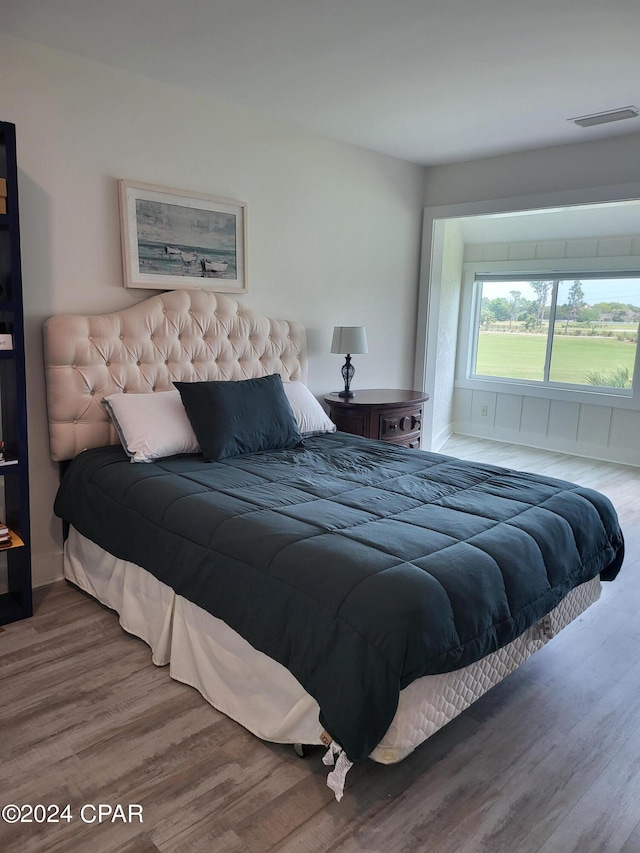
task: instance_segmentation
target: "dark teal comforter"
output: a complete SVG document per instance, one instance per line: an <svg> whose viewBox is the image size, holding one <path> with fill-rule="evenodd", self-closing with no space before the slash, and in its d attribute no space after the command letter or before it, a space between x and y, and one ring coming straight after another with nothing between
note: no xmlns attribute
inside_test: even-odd
<svg viewBox="0 0 640 853"><path fill-rule="evenodd" d="M68 468L55 502L56 513L105 550L141 566L188 599L224 621L257 648L287 667L320 705L322 724L354 761L365 758L382 738L396 710L399 691L420 676L454 670L477 660L511 641L555 606L574 587L598 575L612 581L620 567L625 547L614 509L604 495L566 482L339 434L307 438L303 448L246 455L208 464L199 456L174 457L149 464L131 464L119 446L84 451Z"/></svg>

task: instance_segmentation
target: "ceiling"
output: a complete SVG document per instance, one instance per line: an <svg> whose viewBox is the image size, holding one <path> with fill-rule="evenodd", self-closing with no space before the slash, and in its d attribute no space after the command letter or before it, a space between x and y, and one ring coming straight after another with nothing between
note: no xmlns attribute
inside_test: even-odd
<svg viewBox="0 0 640 853"><path fill-rule="evenodd" d="M447 163L527 149L640 132L640 117L583 130L566 119L634 104L640 106L640 2L636 0L318 0L1 0L0 31L207 95L213 100L291 122L308 130L424 165Z"/></svg>
<svg viewBox="0 0 640 853"><path fill-rule="evenodd" d="M594 238L604 238L613 236L634 235L640 232L640 201L630 200L555 208L538 209L496 214L489 214L455 218L464 244L505 243Z"/></svg>

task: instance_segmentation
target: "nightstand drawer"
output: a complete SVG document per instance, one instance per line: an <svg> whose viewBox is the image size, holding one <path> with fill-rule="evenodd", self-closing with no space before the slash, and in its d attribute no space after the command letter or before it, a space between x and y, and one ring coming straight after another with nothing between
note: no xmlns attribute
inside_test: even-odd
<svg viewBox="0 0 640 853"><path fill-rule="evenodd" d="M336 426L337 430L356 435L367 436L368 424L368 413L358 412L347 412L331 411L331 417Z"/></svg>
<svg viewBox="0 0 640 853"><path fill-rule="evenodd" d="M421 429L421 408L410 412L394 413L389 413L381 414L379 420L379 438L384 440L397 441L407 439L414 434L419 438Z"/></svg>

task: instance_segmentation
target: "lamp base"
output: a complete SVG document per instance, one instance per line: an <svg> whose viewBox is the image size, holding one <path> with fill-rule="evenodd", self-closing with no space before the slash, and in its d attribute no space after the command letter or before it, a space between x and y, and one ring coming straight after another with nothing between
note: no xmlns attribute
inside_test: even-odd
<svg viewBox="0 0 640 853"><path fill-rule="evenodd" d="M345 385L344 390L339 392L339 396L342 398L350 398L354 396L354 392L350 390L351 382L355 372L355 368L351 363L351 354L346 354L345 364L341 367L341 372Z"/></svg>

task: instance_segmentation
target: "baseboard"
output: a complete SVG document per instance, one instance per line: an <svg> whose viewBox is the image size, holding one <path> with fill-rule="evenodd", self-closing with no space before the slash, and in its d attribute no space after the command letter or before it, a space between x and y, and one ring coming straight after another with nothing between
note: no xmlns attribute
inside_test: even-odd
<svg viewBox="0 0 640 853"><path fill-rule="evenodd" d="M32 555L32 585L34 588L47 585L63 579L63 555L62 550L42 555Z"/></svg>
<svg viewBox="0 0 640 853"><path fill-rule="evenodd" d="M437 435L432 438L432 444L430 450L437 453L454 433L453 424L449 423L446 427L441 430Z"/></svg>
<svg viewBox="0 0 640 853"><path fill-rule="evenodd" d="M629 448L613 448L600 445L567 441L554 437L522 432L516 432L488 427L484 428L474 423L463 422L454 422L453 427L453 433L471 437L480 438L576 456L593 460L639 467L637 450Z"/></svg>

